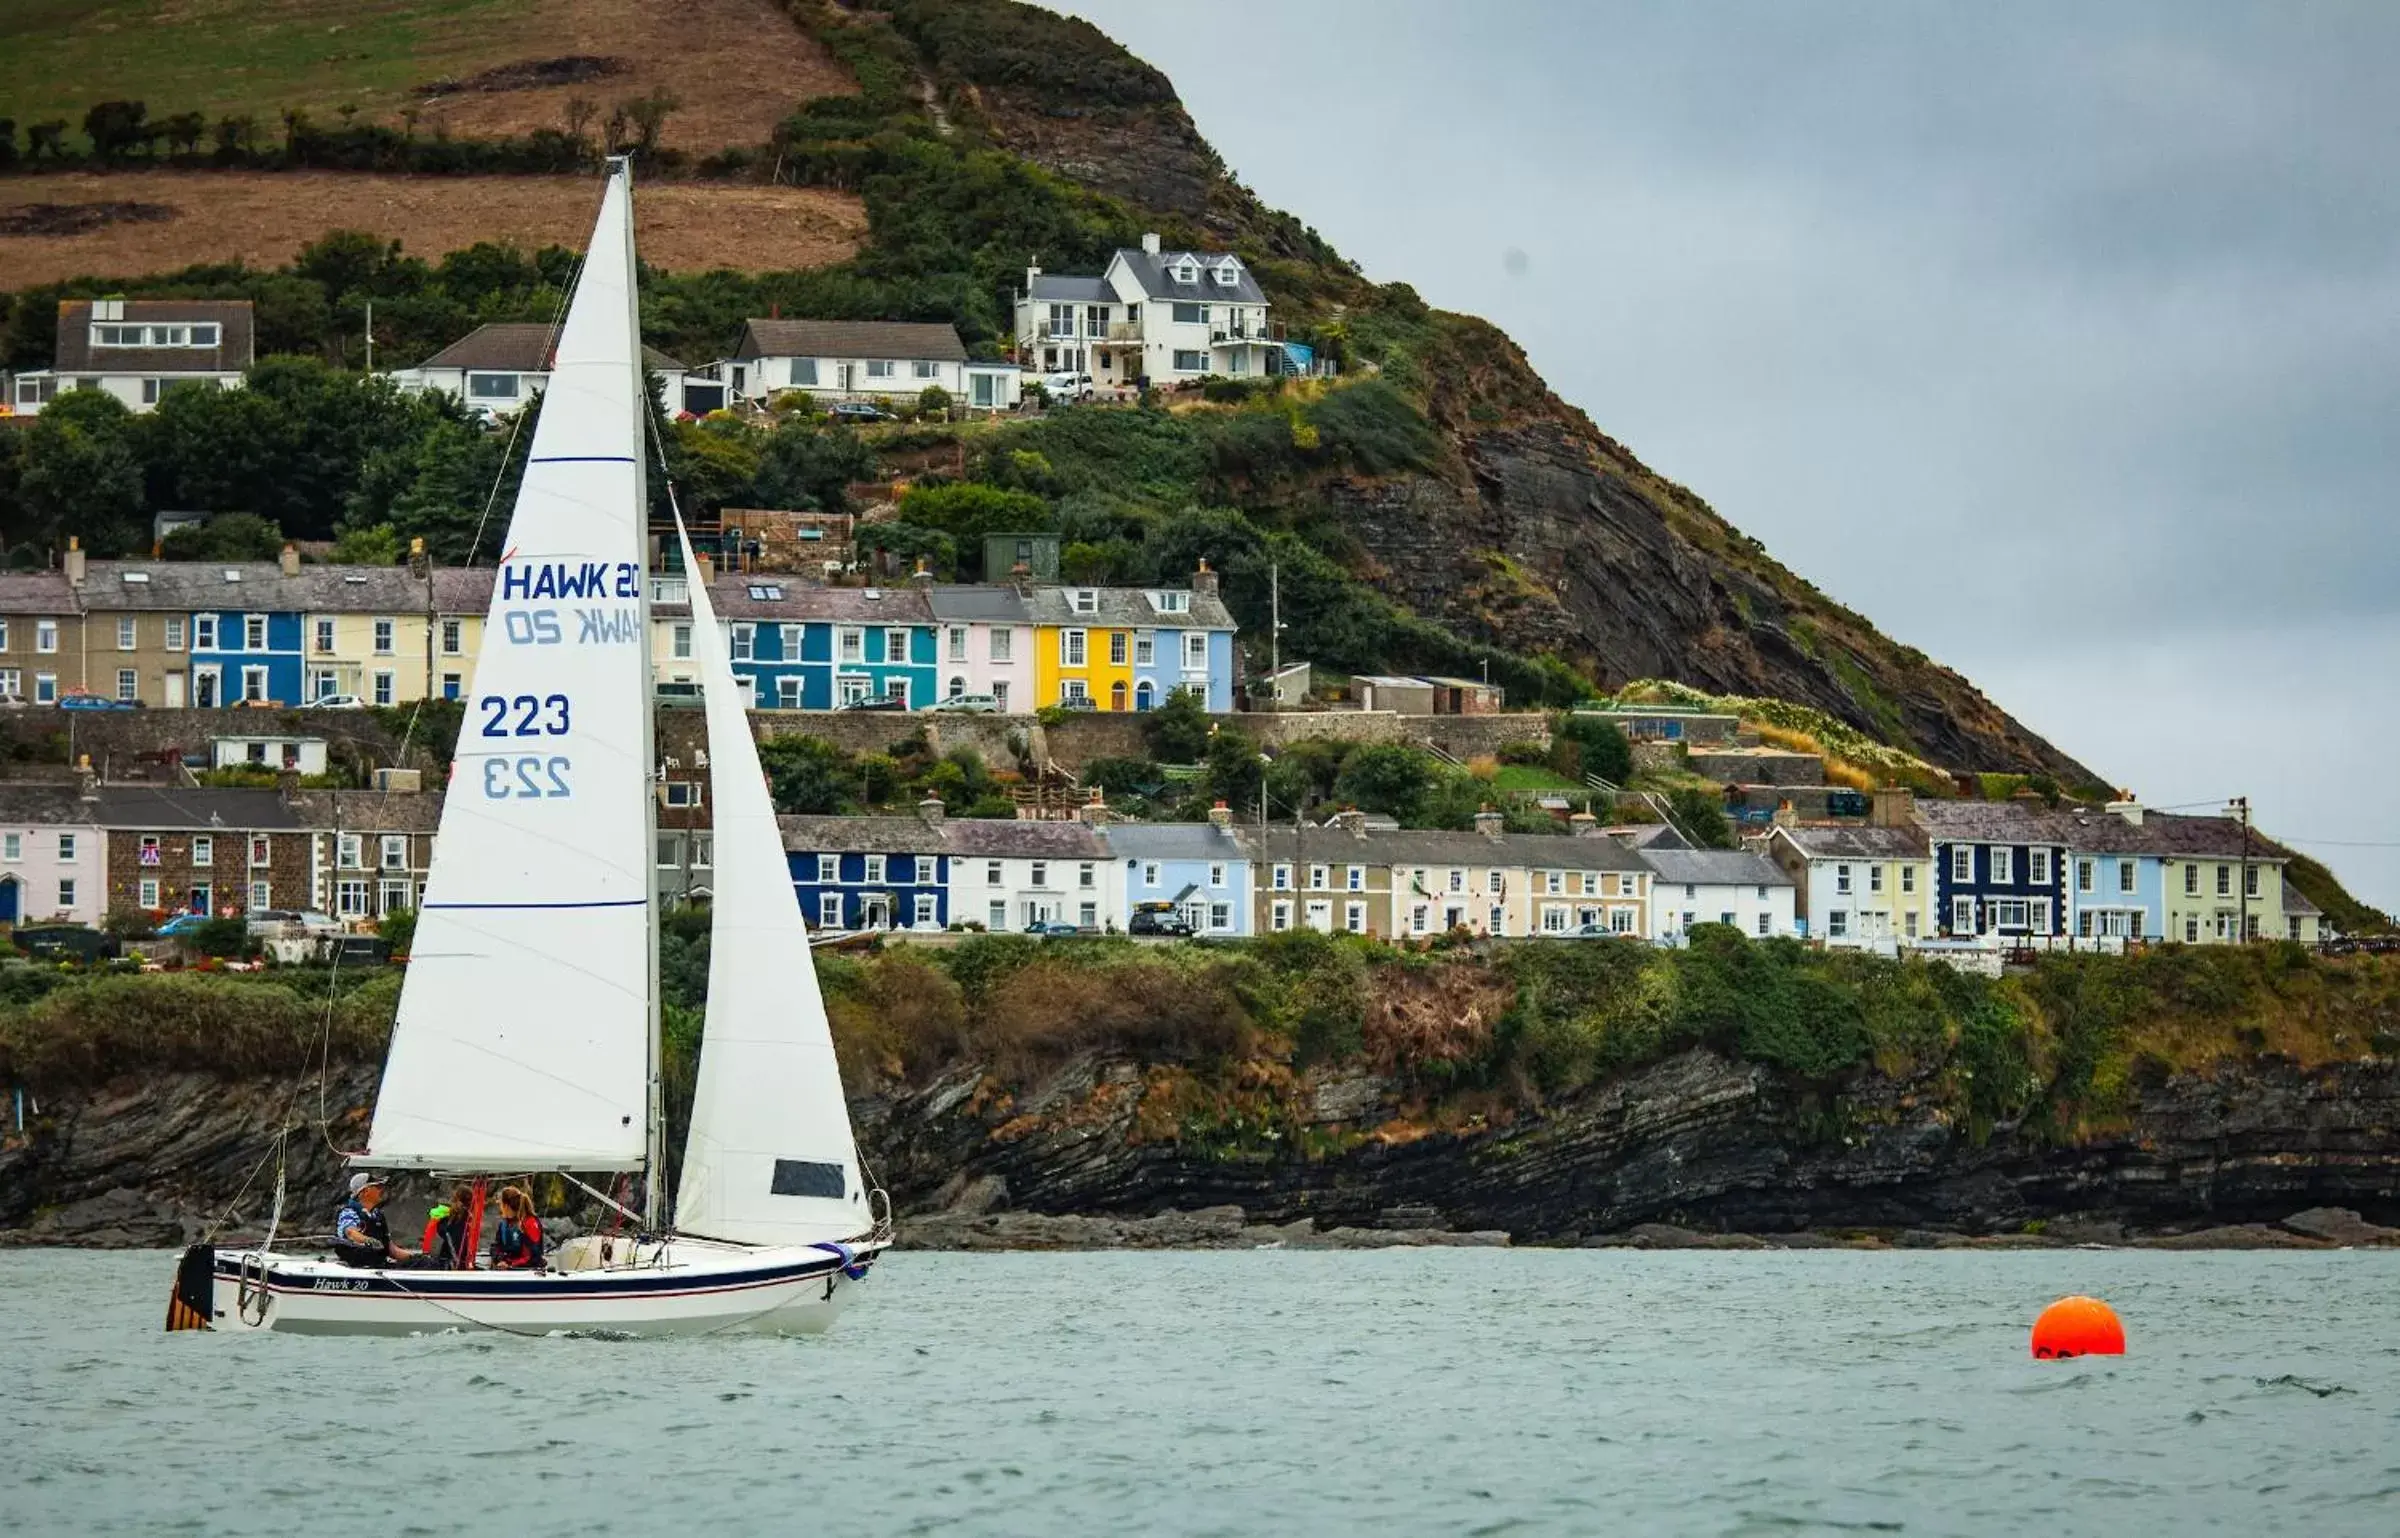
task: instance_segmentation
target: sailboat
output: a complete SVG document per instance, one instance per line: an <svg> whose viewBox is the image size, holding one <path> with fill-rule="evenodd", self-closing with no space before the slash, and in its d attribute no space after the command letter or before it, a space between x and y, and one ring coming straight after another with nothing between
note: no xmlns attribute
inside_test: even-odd
<svg viewBox="0 0 2400 1538"><path fill-rule="evenodd" d="M828 1327L891 1238L888 1204L864 1179L802 916L726 640L700 581L690 583L691 623L702 666L716 837L709 1003L684 1158L673 1213L665 1211L645 455L648 403L640 353L629 168L612 162L594 234L564 322L500 563L366 1149L349 1160L355 1168L462 1176L641 1177L644 1209L635 1213L590 1185L630 1226L561 1245L542 1270L354 1269L325 1253L329 1232L303 1247L196 1245L184 1255L168 1327L391 1335L473 1328L523 1334L813 1332ZM678 517L685 571L698 571Z"/></svg>

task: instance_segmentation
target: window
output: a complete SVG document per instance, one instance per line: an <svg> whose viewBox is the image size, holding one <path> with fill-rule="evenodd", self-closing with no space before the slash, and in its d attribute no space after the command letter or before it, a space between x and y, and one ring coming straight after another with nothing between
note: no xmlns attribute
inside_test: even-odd
<svg viewBox="0 0 2400 1538"><path fill-rule="evenodd" d="M414 892L412 883L404 879L385 879L379 884L377 913L384 916L414 907ZM266 906L262 899L267 891L266 883L253 883L254 906Z"/></svg>
<svg viewBox="0 0 2400 1538"><path fill-rule="evenodd" d="M243 649L249 651L263 651L268 649L268 629L266 617L262 615L246 615L243 619L244 634Z"/></svg>
<svg viewBox="0 0 2400 1538"><path fill-rule="evenodd" d="M1770 933L1770 914L1762 911L1756 915L1756 934L1761 937L1767 937Z"/></svg>
<svg viewBox="0 0 2400 1538"><path fill-rule="evenodd" d="M987 929L996 932L1005 930L1007 926L1005 902L996 900L989 903L988 908Z"/></svg>
<svg viewBox="0 0 2400 1538"><path fill-rule="evenodd" d="M1081 630L1063 630L1061 634L1061 666L1081 667L1086 665L1086 633Z"/></svg>
<svg viewBox="0 0 2400 1538"><path fill-rule="evenodd" d="M1207 637L1205 632L1185 632L1184 639L1184 667L1186 671L1201 672L1207 670Z"/></svg>
<svg viewBox="0 0 2400 1538"><path fill-rule="evenodd" d="M191 841L190 864L196 867L208 867L213 865L213 835L195 835Z"/></svg>
<svg viewBox="0 0 2400 1538"><path fill-rule="evenodd" d="M364 879L350 878L337 882L337 916L344 918L363 918L369 913L369 885Z"/></svg>
<svg viewBox="0 0 2400 1538"><path fill-rule="evenodd" d="M1172 355L1172 370L1177 372L1200 373L1206 369L1206 354L1197 350L1175 349Z"/></svg>
<svg viewBox="0 0 2400 1538"><path fill-rule="evenodd" d="M968 660L968 629L964 626L949 626L946 632L946 660L954 662L963 662Z"/></svg>
<svg viewBox="0 0 2400 1538"><path fill-rule="evenodd" d="M391 618L378 618L372 621L372 649L376 656L392 656L395 650L395 624Z"/></svg>
<svg viewBox="0 0 2400 1538"><path fill-rule="evenodd" d="M1287 900L1278 900L1271 905L1271 929L1277 932L1288 931L1291 927L1292 904Z"/></svg>
<svg viewBox="0 0 2400 1538"><path fill-rule="evenodd" d="M1541 881L1543 890L1549 895L1562 895L1565 889L1562 872L1553 870L1537 872L1537 877Z"/></svg>
<svg viewBox="0 0 2400 1538"><path fill-rule="evenodd" d="M1009 683L1004 680L998 680L993 683L991 691L996 711L1004 713L1008 710L1009 696Z"/></svg>
<svg viewBox="0 0 2400 1538"><path fill-rule="evenodd" d="M60 862L72 862L77 856L77 835L73 833L60 833L57 837L57 857Z"/></svg>
<svg viewBox="0 0 2400 1538"><path fill-rule="evenodd" d="M1601 889L1601 878L1597 873L1585 872L1580 877L1580 888L1583 895L1598 895ZM1619 879L1611 875L1609 879L1612 884Z"/></svg>
<svg viewBox="0 0 2400 1538"><path fill-rule="evenodd" d="M185 620L180 616L169 616L164 623L164 648L170 651L182 651L185 645ZM0 625L0 649L5 649L5 627Z"/></svg>
<svg viewBox="0 0 2400 1538"><path fill-rule="evenodd" d="M2035 899L2028 904L2028 924L2033 933L2048 934L2052 929L2052 902L2048 899Z"/></svg>
<svg viewBox="0 0 2400 1538"><path fill-rule="evenodd" d="M998 860L991 860L987 862L985 881L987 885L1000 885L1003 880L1003 869L1002 862Z"/></svg>
<svg viewBox="0 0 2400 1538"><path fill-rule="evenodd" d="M160 882L154 878L142 879L138 884L138 906L144 910L155 911L160 907Z"/></svg>
<svg viewBox="0 0 2400 1538"><path fill-rule="evenodd" d="M249 837L248 865L253 869L266 868L271 865L271 840L267 835L254 834Z"/></svg>
<svg viewBox="0 0 2400 1538"><path fill-rule="evenodd" d="M1292 867L1286 864L1277 864L1272 869L1271 885L1273 890L1282 891L1291 889Z"/></svg>
<svg viewBox="0 0 2400 1538"><path fill-rule="evenodd" d="M1848 935L1848 914L1846 910L1834 909L1828 913L1827 933L1829 938L1840 938Z"/></svg>
<svg viewBox="0 0 2400 1538"><path fill-rule="evenodd" d="M794 711L802 706L802 679L796 676L782 676L775 680L777 708Z"/></svg>
<svg viewBox="0 0 2400 1538"><path fill-rule="evenodd" d="M1881 893L1884 889L1884 868L1879 864L1868 866L1868 888L1871 893Z"/></svg>
<svg viewBox="0 0 2400 1538"><path fill-rule="evenodd" d="M1178 324L1206 324L1206 307L1196 303L1175 302L1172 307L1173 321ZM1180 281L1194 281L1189 277L1181 277Z"/></svg>
<svg viewBox="0 0 2400 1538"><path fill-rule="evenodd" d="M1086 890L1096 889L1096 866L1091 862L1081 862L1078 868L1078 888Z"/></svg>
<svg viewBox="0 0 2400 1538"><path fill-rule="evenodd" d="M2075 872L2076 888L2079 892L2089 893L2094 891L2094 862L2089 859L2080 859L2075 862Z"/></svg>
<svg viewBox="0 0 2400 1538"><path fill-rule="evenodd" d="M886 858L880 854L865 855L863 880L869 884L878 884L886 881Z"/></svg>
<svg viewBox="0 0 2400 1538"><path fill-rule="evenodd" d="M124 651L136 650L136 620L131 617L120 617L116 625L117 649Z"/></svg>
<svg viewBox="0 0 2400 1538"><path fill-rule="evenodd" d="M1136 666L1152 666L1155 662L1155 635L1150 632L1140 632L1135 635L1133 661Z"/></svg>
<svg viewBox="0 0 2400 1538"><path fill-rule="evenodd" d="M1160 884L1161 868L1156 861L1142 863L1141 869L1141 880L1144 887L1155 887Z"/></svg>
<svg viewBox="0 0 2400 1538"><path fill-rule="evenodd" d="M854 664L864 662L864 629L852 627L843 627L837 631L837 657L840 662Z"/></svg>
<svg viewBox="0 0 2400 1538"><path fill-rule="evenodd" d="M313 651L320 653L332 653L335 649L336 626L333 618L319 617L313 623Z"/></svg>
<svg viewBox="0 0 2400 1538"><path fill-rule="evenodd" d="M156 866L162 862L161 837L154 834L140 835L138 847L138 862L144 866ZM9 836L7 859L16 859L16 834Z"/></svg>
<svg viewBox="0 0 2400 1538"><path fill-rule="evenodd" d="M2244 868L2244 887L2246 896L2255 899L2260 895L2260 867L2246 864Z"/></svg>
<svg viewBox="0 0 2400 1538"><path fill-rule="evenodd" d="M914 863L914 879L917 884L933 884L937 879L937 866L935 856L916 856Z"/></svg>
<svg viewBox="0 0 2400 1538"><path fill-rule="evenodd" d="M2184 891L2187 896L2196 896L2199 892L2199 870L2197 864L2187 863L2184 867Z"/></svg>
<svg viewBox="0 0 2400 1538"><path fill-rule="evenodd" d="M2003 846L1994 846L1990 851L1990 883L1996 885L2013 883L2013 849Z"/></svg>
<svg viewBox="0 0 2400 1538"><path fill-rule="evenodd" d="M2131 860L2123 860L2118 863L2118 890L2122 893L2132 893L2136 891L2136 863Z"/></svg>
<svg viewBox="0 0 2400 1538"><path fill-rule="evenodd" d="M1223 888L1226 884L1227 867L1222 864L1211 864L1208 871L1208 885L1212 888Z"/></svg>
<svg viewBox="0 0 2400 1538"><path fill-rule="evenodd" d="M2216 884L2216 894L2221 897L2231 895L2230 876L2230 869L2228 865L2220 864L2215 868Z"/></svg>
<svg viewBox="0 0 2400 1538"><path fill-rule="evenodd" d="M989 652L991 662L1007 662L1013 660L1013 630L1008 627L995 627L990 633Z"/></svg>
<svg viewBox="0 0 2400 1538"><path fill-rule="evenodd" d="M1997 899L1992 903L1993 927L2003 933L2024 932L2028 923L2028 904L2022 899Z"/></svg>
<svg viewBox="0 0 2400 1538"><path fill-rule="evenodd" d="M1953 898L1951 927L1954 934L1969 934L1975 932L1975 904L1972 898L1962 896Z"/></svg>
<svg viewBox="0 0 2400 1538"><path fill-rule="evenodd" d="M2028 851L2028 880L2031 885L2046 886L2051 882L2051 851L2045 848L2033 848Z"/></svg>
<svg viewBox="0 0 2400 1538"><path fill-rule="evenodd" d="M466 379L468 399L479 401L516 400L520 392L518 375L504 373L469 373Z"/></svg>
<svg viewBox="0 0 2400 1538"><path fill-rule="evenodd" d="M58 882L58 891L57 906L63 909L70 908L75 904L77 886L74 878L61 878Z"/></svg>
<svg viewBox="0 0 2400 1538"><path fill-rule="evenodd" d="M35 686L34 699L37 704L54 704L58 697L57 675L49 673L36 673L35 678Z"/></svg>
<svg viewBox="0 0 2400 1538"><path fill-rule="evenodd" d="M117 672L116 687L116 699L126 702L138 701L139 691L139 676L137 671L132 669L122 669Z"/></svg>
<svg viewBox="0 0 2400 1538"><path fill-rule="evenodd" d="M249 884L249 907L254 912L273 907L271 883L267 881L254 881Z"/></svg>
<svg viewBox="0 0 2400 1538"><path fill-rule="evenodd" d="M1905 865L1900 866L1900 891L1906 894L1912 894L1917 890L1913 865ZM1761 897L1766 895L1762 888Z"/></svg>
<svg viewBox="0 0 2400 1538"><path fill-rule="evenodd" d="M194 616L192 622L192 646L195 651L207 651L216 650L218 645L218 616L204 614Z"/></svg>
<svg viewBox="0 0 2400 1538"><path fill-rule="evenodd" d="M405 835L383 835L380 839L380 868L388 871L408 869L407 842Z"/></svg>
<svg viewBox="0 0 2400 1538"><path fill-rule="evenodd" d="M1910 910L1903 915L1905 937L1913 940L1918 937L1919 927L1919 919L1916 911ZM1762 914L1760 918L1760 933L1766 934L1766 916Z"/></svg>
<svg viewBox="0 0 2400 1538"><path fill-rule="evenodd" d="M1835 889L1838 894L1850 894L1853 889L1851 866L1842 863L1835 867L1836 885Z"/></svg>
<svg viewBox="0 0 2400 1538"><path fill-rule="evenodd" d="M1466 890L1465 883L1466 873L1462 870L1454 869L1448 873L1448 891L1452 893L1462 893Z"/></svg>
<svg viewBox="0 0 2400 1538"><path fill-rule="evenodd" d="M22 834L12 832L0 836L0 861L12 863L19 862L22 858ZM154 840L145 840L146 844L154 843Z"/></svg>
<svg viewBox="0 0 2400 1538"><path fill-rule="evenodd" d="M1973 846L1961 844L1951 848L1951 878L1953 882L1971 882L1973 878Z"/></svg>
<svg viewBox="0 0 2400 1538"><path fill-rule="evenodd" d="M737 623L730 627L730 651L731 659L738 662L755 660L755 628L749 624Z"/></svg>
<svg viewBox="0 0 2400 1538"><path fill-rule="evenodd" d="M1429 931L1429 907L1423 903L1412 906L1410 918L1410 926L1413 933L1424 934Z"/></svg>
<svg viewBox="0 0 2400 1538"><path fill-rule="evenodd" d="M1127 635L1121 631L1108 632L1109 648L1109 661L1112 666L1126 666L1128 639Z"/></svg>
<svg viewBox="0 0 2400 1538"><path fill-rule="evenodd" d="M838 864L838 856L821 852L816 858L816 881L820 884L831 884L839 881Z"/></svg>
<svg viewBox="0 0 2400 1538"><path fill-rule="evenodd" d="M337 835L337 867L343 869L360 869L363 864L363 837L358 833L342 833Z"/></svg>
<svg viewBox="0 0 2400 1538"><path fill-rule="evenodd" d="M462 651L462 621L453 618L440 621L440 650L445 655L460 655Z"/></svg>
<svg viewBox="0 0 2400 1538"><path fill-rule="evenodd" d="M1346 890L1357 892L1365 890L1365 867L1351 864L1346 871Z"/></svg>
<svg viewBox="0 0 2400 1538"><path fill-rule="evenodd" d="M21 671L13 668L0 669L0 696L21 698Z"/></svg>
<svg viewBox="0 0 2400 1538"><path fill-rule="evenodd" d="M1208 904L1208 928L1213 932L1223 932L1232 929L1232 909L1229 903L1219 901Z"/></svg>
<svg viewBox="0 0 2400 1538"><path fill-rule="evenodd" d="M933 893L920 893L915 895L913 921L918 928L930 928L938 925L937 910L937 899Z"/></svg>
<svg viewBox="0 0 2400 1538"><path fill-rule="evenodd" d="M0 618L0 651L5 651L8 646L8 626L5 618Z"/></svg>
<svg viewBox="0 0 2400 1538"><path fill-rule="evenodd" d="M47 654L57 652L59 648L59 633L57 620L44 618L36 620L36 652Z"/></svg>
<svg viewBox="0 0 2400 1538"><path fill-rule="evenodd" d="M396 701L395 674L390 671L378 671L372 675L372 702L378 706L390 706ZM246 696L253 698L263 697L263 670L246 670L245 676L254 671L261 673L261 693Z"/></svg>
<svg viewBox="0 0 2400 1538"><path fill-rule="evenodd" d="M2185 943L2197 943L2199 936L2199 923L2196 916L2187 916L2185 920Z"/></svg>
<svg viewBox="0 0 2400 1538"><path fill-rule="evenodd" d="M890 360L868 360L865 365L867 377L887 379L894 376L894 362Z"/></svg>
<svg viewBox="0 0 2400 1538"><path fill-rule="evenodd" d="M1030 865L1030 883L1033 887L1040 888L1047 885L1047 862L1036 861Z"/></svg>
<svg viewBox="0 0 2400 1538"><path fill-rule="evenodd" d="M885 631L885 662L890 663L903 663L909 659L909 632L903 629L893 629Z"/></svg>
<svg viewBox="0 0 2400 1538"><path fill-rule="evenodd" d="M1559 905L1545 905L1541 911L1540 926L1543 932L1551 934L1563 933L1568 929L1570 916L1568 909Z"/></svg>

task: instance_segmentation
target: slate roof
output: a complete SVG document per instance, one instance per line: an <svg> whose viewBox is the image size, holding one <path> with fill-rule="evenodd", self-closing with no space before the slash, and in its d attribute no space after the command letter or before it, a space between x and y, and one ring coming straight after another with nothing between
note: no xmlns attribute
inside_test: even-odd
<svg viewBox="0 0 2400 1538"><path fill-rule="evenodd" d="M547 373L553 365L557 328L545 323L491 323L482 326L422 361L417 368L455 368L528 373ZM662 371L684 371L687 365L645 344L644 356L647 367Z"/></svg>
<svg viewBox="0 0 2400 1538"><path fill-rule="evenodd" d="M2175 857L2239 860L2246 856L2251 860L2289 861L2293 853L2259 832L2254 826L2246 830L2237 818L2225 816L2198 816L2153 812L2145 816L2145 828L2156 828L2163 841L2162 854Z"/></svg>
<svg viewBox="0 0 2400 1538"><path fill-rule="evenodd" d="M1648 869L1640 857L1608 837L1555 834L1504 834L1495 839L1479 833L1447 830L1368 830L1363 838L1339 826L1303 828L1296 839L1292 828L1270 824L1263 832L1247 825L1236 830L1236 839L1255 862L1359 864L1393 867L1493 867L1638 872Z"/></svg>
<svg viewBox="0 0 2400 1538"><path fill-rule="evenodd" d="M1849 859L1868 860L1929 859L1930 849L1923 829L1853 825L1797 824L1777 826L1775 833L1789 838L1798 851L1810 859Z"/></svg>
<svg viewBox="0 0 2400 1538"><path fill-rule="evenodd" d="M1121 303L1119 296L1103 277L1045 274L1034 277L1028 297L1035 301L1086 303Z"/></svg>
<svg viewBox="0 0 2400 1538"><path fill-rule="evenodd" d="M1645 852L1643 858L1663 883L1686 885L1759 886L1791 886L1790 877L1763 855L1741 851L1674 849L1655 848Z"/></svg>
<svg viewBox="0 0 2400 1538"><path fill-rule="evenodd" d="M0 824L37 826L50 825L93 825L96 814L95 804L82 799L79 785L71 782L0 782Z"/></svg>
<svg viewBox="0 0 2400 1538"><path fill-rule="evenodd" d="M99 790L92 820L103 828L123 830L256 831L302 831L308 828L277 791L265 789L189 789L178 787L103 786Z"/></svg>
<svg viewBox="0 0 2400 1538"><path fill-rule="evenodd" d="M1103 832L1109 847L1120 858L1151 860L1242 861L1249 857L1231 830L1207 822L1193 823L1120 822L1107 824Z"/></svg>
<svg viewBox="0 0 2400 1538"><path fill-rule="evenodd" d="M1613 827L1600 830L1630 848L1645 851L1662 851L1687 850L1692 847L1683 836L1668 824L1659 823L1625 827Z"/></svg>
<svg viewBox="0 0 2400 1538"><path fill-rule="evenodd" d="M936 620L948 622L970 622L1027 623L1031 616L1024 597L1011 586L990 585L986 586L935 586L928 594L931 613Z"/></svg>
<svg viewBox="0 0 2400 1538"><path fill-rule="evenodd" d="M75 613L77 608L72 588L61 571L0 574L0 614L67 615Z"/></svg>
<svg viewBox="0 0 2400 1538"><path fill-rule="evenodd" d="M2281 884L2282 898L2282 909L2285 914L2293 916L2321 915L2322 910L2296 888L2290 881L2286 880Z"/></svg>
<svg viewBox="0 0 2400 1538"><path fill-rule="evenodd" d="M1036 623L1083 628L1236 629L1235 621L1220 599L1192 592L1188 612L1167 614L1154 607L1148 595L1154 589L1132 588L1097 588L1095 612L1077 612L1068 596L1072 586L1047 584L1026 589L1023 598L1028 616ZM1161 588L1154 591L1187 591L1180 588Z"/></svg>
<svg viewBox="0 0 2400 1538"><path fill-rule="evenodd" d="M954 326L942 323L879 322L749 319L733 356L737 359L777 356L965 362L967 354Z"/></svg>
<svg viewBox="0 0 2400 1538"><path fill-rule="evenodd" d="M777 818L786 852L807 853L870 853L939 855L948 852L942 824L930 824L917 817L869 816L785 816Z"/></svg>
<svg viewBox="0 0 2400 1538"><path fill-rule="evenodd" d="M1239 281L1231 286L1219 285L1214 276L1216 265L1227 253L1161 251L1157 256L1139 249L1119 248L1114 257L1123 262L1148 297L1192 302L1264 304L1268 302L1246 263L1240 265ZM1167 272L1179 257L1188 255L1198 260L1198 282L1187 284L1175 282Z"/></svg>
<svg viewBox="0 0 2400 1538"><path fill-rule="evenodd" d="M718 577L708 588L711 601L721 618L781 622L821 621L842 624L912 626L931 624L934 616L924 591L906 583L880 588L830 587L796 581L787 574L738 574ZM752 598L750 587L780 588L781 597Z"/></svg>
<svg viewBox="0 0 2400 1538"><path fill-rule="evenodd" d="M1914 804L1914 815L1932 842L2064 845L2072 840L2073 823L2071 815L2019 802L1952 801L1921 799Z"/></svg>
<svg viewBox="0 0 2400 1538"><path fill-rule="evenodd" d="M303 790L293 792L285 799L293 814L306 828L366 833L431 833L438 830L443 800L441 789L417 793L346 790Z"/></svg>
<svg viewBox="0 0 2400 1538"><path fill-rule="evenodd" d="M94 348L90 339L93 300L59 301L55 368L58 373L167 375L241 373L254 363L253 308L249 301L122 300L122 323L214 322L221 327L219 345L214 348Z"/></svg>
<svg viewBox="0 0 2400 1538"><path fill-rule="evenodd" d="M426 606L426 584L402 566L305 565L290 577L274 562L125 561L90 561L81 591L83 606L91 612L152 611L184 612L211 611L422 614ZM436 612L446 616L481 615L489 608L493 568L439 568L432 576ZM226 581L226 571L239 572L238 580ZM128 572L146 580L126 582Z"/></svg>
<svg viewBox="0 0 2400 1538"><path fill-rule="evenodd" d="M1104 860L1111 857L1109 848L1098 832L1080 821L1037 821L986 819L957 819L943 823L949 850L954 856L978 858L1022 858L1084 860Z"/></svg>

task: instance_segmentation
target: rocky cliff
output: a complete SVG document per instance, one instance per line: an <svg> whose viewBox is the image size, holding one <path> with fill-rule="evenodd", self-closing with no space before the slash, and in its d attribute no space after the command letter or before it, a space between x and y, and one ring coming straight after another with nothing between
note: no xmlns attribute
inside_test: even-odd
<svg viewBox="0 0 2400 1538"><path fill-rule="evenodd" d="M1571 1243L1667 1223L1704 1231L1917 1230L2013 1235L2031 1227L2098 1237L2278 1222L2301 1210L2338 1205L2385 1223L2400 1219L2400 1064L2375 1060L2304 1069L2271 1056L2204 1075L2158 1076L2138 1086L2123 1122L2059 1145L2006 1125L1979 1139L1938 1111L1921 1085L1870 1076L1852 1085L1837 1107L1759 1067L1694 1050L1506 1127L1344 1141L1342 1129L1390 1123L1399 1100L1390 1082L1357 1074L1326 1079L1315 1090L1316 1131L1340 1152L1224 1152L1145 1133L1141 1072L1124 1061L1083 1057L1017 1097L994 1092L979 1067L961 1066L919 1089L854 1103L869 1159L919 1241L975 1243L979 1231L1024 1239L1206 1243L1302 1239L1329 1231L1505 1234L1518 1242ZM266 1134L292 1101L292 1082L180 1074L126 1081L58 1098L0 1150L0 1241L118 1246L185 1242L230 1205L255 1226L271 1196ZM291 1140L291 1221L305 1228L338 1190L339 1166L324 1139L306 1133ZM373 1072L353 1069L332 1085L337 1137L362 1131ZM1169 1220L1161 1226L1043 1224L1064 1215L1124 1219L1238 1206L1230 1221Z"/></svg>

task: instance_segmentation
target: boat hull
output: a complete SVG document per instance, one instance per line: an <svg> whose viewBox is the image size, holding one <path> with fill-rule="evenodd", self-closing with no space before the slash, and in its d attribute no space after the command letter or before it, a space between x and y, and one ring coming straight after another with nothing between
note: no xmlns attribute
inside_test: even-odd
<svg viewBox="0 0 2400 1538"><path fill-rule="evenodd" d="M566 1334L665 1336L733 1333L814 1334L829 1328L849 1302L883 1245L751 1247L675 1238L663 1244L643 1244L630 1263L545 1272L356 1269L329 1259L230 1249L214 1252L210 1328L226 1331L264 1330L299 1334L400 1336L458 1331L483 1331L535 1336Z"/></svg>

